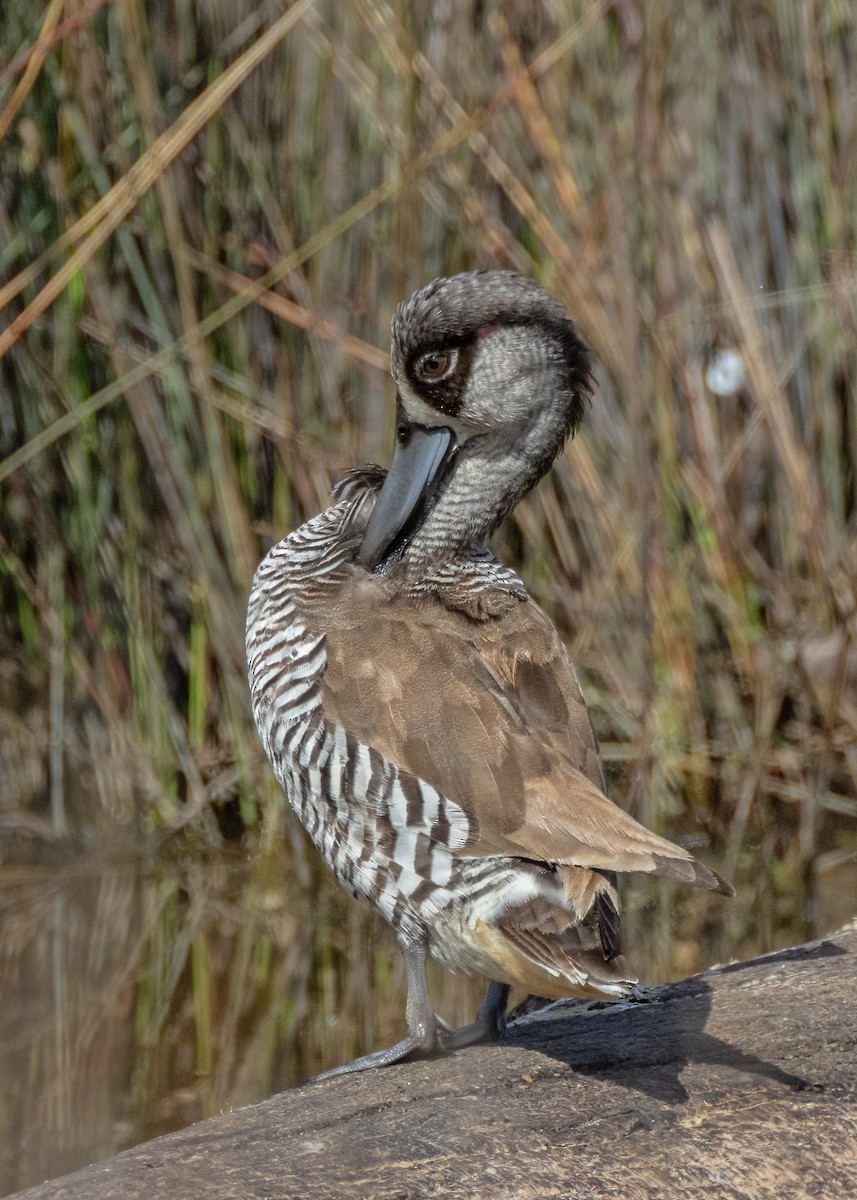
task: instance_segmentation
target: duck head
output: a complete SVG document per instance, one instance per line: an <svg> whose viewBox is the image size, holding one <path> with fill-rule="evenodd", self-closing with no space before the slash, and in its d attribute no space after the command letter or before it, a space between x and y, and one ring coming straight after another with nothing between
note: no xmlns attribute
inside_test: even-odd
<svg viewBox="0 0 857 1200"><path fill-rule="evenodd" d="M485 539L544 474L580 422L591 391L590 355L563 309L540 286L513 271L480 271L434 280L397 308L392 321L392 373L398 388L396 444L393 460L368 522L356 559L359 565L379 574L400 566L410 575L417 575L458 555L462 550Z"/></svg>

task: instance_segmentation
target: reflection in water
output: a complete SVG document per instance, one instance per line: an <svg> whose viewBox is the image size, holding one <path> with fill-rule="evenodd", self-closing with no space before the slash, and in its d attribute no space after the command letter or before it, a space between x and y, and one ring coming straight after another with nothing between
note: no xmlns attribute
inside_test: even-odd
<svg viewBox="0 0 857 1200"><path fill-rule="evenodd" d="M398 953L385 928L349 900L323 872L308 886L294 885L283 854L264 858L224 853L191 863L85 862L65 866L0 868L0 966L3 1002L0 1006L0 1194L69 1170L151 1136L285 1088L394 1034L403 1003ZM472 986L459 980L443 999L459 1020L471 1009Z"/></svg>
<svg viewBox="0 0 857 1200"><path fill-rule="evenodd" d="M300 1083L306 1076L398 1038L405 991L398 952L388 931L372 913L349 900L322 868L306 883L296 882L284 849L265 856L245 851L186 862L80 861L58 866L0 868L0 1195L77 1167L151 1136ZM852 860L836 885L810 896L785 898L748 881L734 902L641 878L626 893L626 947L642 977L651 982L680 976L713 962L765 951L835 927L850 917L857 876ZM437 969L430 980L442 1014L457 1025L471 1019L482 989L481 981L453 978Z"/></svg>

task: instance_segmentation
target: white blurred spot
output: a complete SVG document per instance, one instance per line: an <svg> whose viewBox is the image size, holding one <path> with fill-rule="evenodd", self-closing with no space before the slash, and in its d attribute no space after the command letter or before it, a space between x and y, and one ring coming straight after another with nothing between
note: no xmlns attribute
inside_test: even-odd
<svg viewBox="0 0 857 1200"><path fill-rule="evenodd" d="M746 379L746 368L741 354L735 348L726 348L716 353L709 364L705 378L707 387L715 394L721 396L732 396L744 386Z"/></svg>

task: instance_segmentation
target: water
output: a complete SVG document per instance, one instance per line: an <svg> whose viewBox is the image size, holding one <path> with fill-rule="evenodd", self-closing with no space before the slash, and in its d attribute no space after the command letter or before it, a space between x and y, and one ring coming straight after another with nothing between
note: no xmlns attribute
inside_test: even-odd
<svg viewBox="0 0 857 1200"><path fill-rule="evenodd" d="M179 859L168 851L146 862L128 855L110 860L54 850L51 863L0 867L0 1196L104 1157L144 1139L297 1084L313 1073L397 1038L402 1030L405 988L398 952L387 928L369 911L349 899L310 855L302 872L284 843L268 853L228 850L196 859ZM835 929L854 914L857 891L857 863L847 854L804 887L783 894L749 852L733 902L655 880L639 880L625 896L627 951L642 977L652 982L683 975L717 961L773 949ZM440 1013L456 1024L471 1020L483 985L435 970L430 979Z"/></svg>
<svg viewBox="0 0 857 1200"><path fill-rule="evenodd" d="M75 858L71 861L0 869L0 1195L77 1167L159 1133L299 1083L310 1074L361 1052L373 1039L395 1038L405 992L395 944L371 913L350 901L320 866L303 885L296 881L291 858L283 848L264 858L226 851L197 861ZM451 1009L464 1020L473 987L465 980L450 991Z"/></svg>

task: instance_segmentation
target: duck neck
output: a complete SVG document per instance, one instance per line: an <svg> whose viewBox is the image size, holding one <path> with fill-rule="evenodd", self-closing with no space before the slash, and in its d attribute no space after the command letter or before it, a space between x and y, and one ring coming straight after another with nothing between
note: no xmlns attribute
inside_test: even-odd
<svg viewBox="0 0 857 1200"><path fill-rule="evenodd" d="M454 468L436 500L409 541L396 567L411 581L416 581L480 543L484 542L546 471L562 442L540 453L523 438L516 446L510 446L507 439L492 439L489 434L465 443L459 451Z"/></svg>

